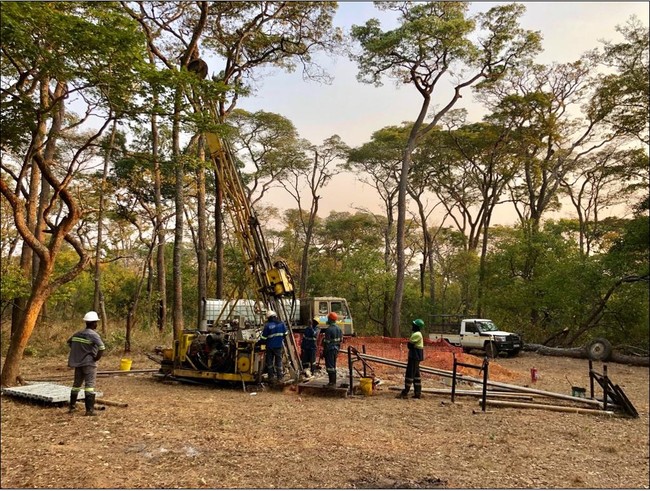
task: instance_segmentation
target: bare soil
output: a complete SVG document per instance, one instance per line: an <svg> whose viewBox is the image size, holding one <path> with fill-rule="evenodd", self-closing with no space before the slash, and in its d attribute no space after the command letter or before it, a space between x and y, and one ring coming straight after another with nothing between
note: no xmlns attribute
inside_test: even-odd
<svg viewBox="0 0 650 491"><path fill-rule="evenodd" d="M372 396L331 397L257 387L215 387L162 382L149 373L99 377L97 386L105 399L129 403L127 408L108 406L95 417L84 417L82 410L70 415L65 407L45 406L3 395L1 417L1 488L454 488L649 488L649 368L607 364L609 377L623 389L640 414L639 419L527 409L495 407L483 414L475 397L458 397L453 405L448 395L427 395L423 400L398 400L390 386L401 385L404 373L399 369L378 369L382 382ZM588 362L584 360L542 356L525 352L514 358L501 358L491 364L494 374L515 385L531 386L530 367L536 367L540 376L534 388L570 395L572 385L589 387ZM24 360L22 372L27 380L47 376L69 386L73 377L64 357ZM143 355L133 355L132 370L157 368L156 364ZM121 357L109 356L100 361L100 370L118 370ZM424 388L443 388L447 380L432 375L424 379Z"/></svg>

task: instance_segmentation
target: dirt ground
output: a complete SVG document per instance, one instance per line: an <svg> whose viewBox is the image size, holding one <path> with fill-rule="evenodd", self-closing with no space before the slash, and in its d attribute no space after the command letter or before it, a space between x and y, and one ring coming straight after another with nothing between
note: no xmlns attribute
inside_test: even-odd
<svg viewBox="0 0 650 491"><path fill-rule="evenodd" d="M99 377L97 386L105 399L129 403L127 408L108 406L95 418L83 417L83 411L70 415L65 407L45 406L3 395L1 399L1 488L484 488L649 488L649 369L608 363L609 378L623 389L640 414L639 419L532 409L493 407L483 414L475 397L458 397L453 405L449 395L426 394L425 399L398 400L390 387L402 384L403 372L398 369L380 370L382 382L372 396L330 397L256 387L214 387L162 382L148 373ZM572 385L589 386L588 361L523 353L515 358L500 358L492 364L495 374L507 374L511 384L532 386L529 368L536 367L540 377L534 388L570 395ZM65 376L56 382L70 386L72 377L64 357L45 359L25 359L22 372L26 379ZM132 370L157 368L156 364L143 355L134 355ZM100 370L118 370L121 358L109 355L100 362ZM448 379L428 375L422 384L426 388L443 388ZM603 364L595 363L595 371L600 371Z"/></svg>

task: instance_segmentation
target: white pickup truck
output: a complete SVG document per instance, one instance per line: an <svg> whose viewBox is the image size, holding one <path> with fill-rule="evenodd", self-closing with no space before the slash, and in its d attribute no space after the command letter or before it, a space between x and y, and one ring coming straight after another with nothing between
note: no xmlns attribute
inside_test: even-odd
<svg viewBox="0 0 650 491"><path fill-rule="evenodd" d="M444 316L434 316L428 327L430 332L429 339L434 340L443 339L452 345L462 347L465 353L475 349L483 350L488 357L493 358L497 357L499 353L506 353L510 356L515 356L520 352L523 346L523 340L521 335L500 330L491 319L463 318L459 316L446 315Z"/></svg>

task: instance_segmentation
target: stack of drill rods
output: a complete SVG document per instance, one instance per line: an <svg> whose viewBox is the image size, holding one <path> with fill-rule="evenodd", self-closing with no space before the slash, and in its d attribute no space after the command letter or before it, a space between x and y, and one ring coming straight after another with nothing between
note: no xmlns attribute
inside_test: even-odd
<svg viewBox="0 0 650 491"><path fill-rule="evenodd" d="M602 402L594 399L589 399L545 391L537 389L488 380L487 385L504 389L534 394L547 397L562 399L603 408ZM390 359L362 353L357 353L358 358L368 361L375 362L399 368L406 368L406 363ZM453 378L453 372L445 370L437 369L420 365L420 372ZM481 384L484 382L474 377L456 374L456 379Z"/></svg>

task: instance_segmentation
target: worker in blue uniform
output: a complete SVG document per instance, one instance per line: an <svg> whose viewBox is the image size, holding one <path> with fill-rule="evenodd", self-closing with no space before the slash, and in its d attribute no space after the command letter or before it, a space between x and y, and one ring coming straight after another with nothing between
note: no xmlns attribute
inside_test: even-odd
<svg viewBox="0 0 650 491"><path fill-rule="evenodd" d="M336 366L337 358L343 337L341 329L336 323L338 317L335 312L330 312L327 317L327 327L324 332L323 343L323 348L327 373L329 380L328 387L336 387L336 381L337 377Z"/></svg>
<svg viewBox="0 0 650 491"><path fill-rule="evenodd" d="M273 383L277 380L282 382L283 376L283 366L282 362L284 341L285 337L288 333L287 327L277 316L276 312L271 310L267 312L267 321L264 326L260 339L260 343L266 344L266 365L268 376L268 382Z"/></svg>
<svg viewBox="0 0 650 491"><path fill-rule="evenodd" d="M311 324L306 328L301 341L301 361L303 370L309 370L309 374L313 374L314 366L316 359L317 343L317 339L319 332L319 319L315 317L311 320Z"/></svg>

